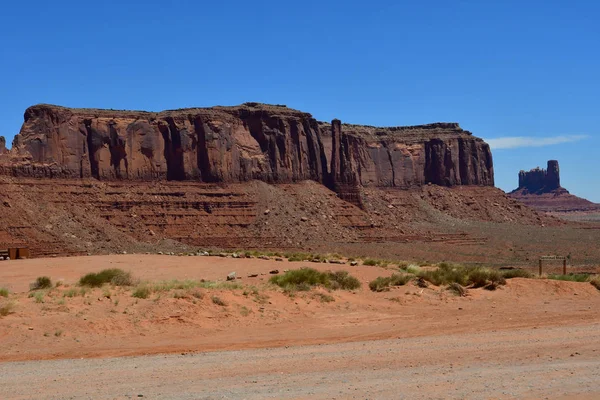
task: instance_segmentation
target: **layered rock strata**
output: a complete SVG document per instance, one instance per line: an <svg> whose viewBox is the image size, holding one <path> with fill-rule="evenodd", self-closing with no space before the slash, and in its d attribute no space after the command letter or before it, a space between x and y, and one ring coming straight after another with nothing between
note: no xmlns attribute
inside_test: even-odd
<svg viewBox="0 0 600 400"><path fill-rule="evenodd" d="M312 179L339 192L351 193L359 186L408 188L430 183L444 186L467 185L494 186L493 165L489 146L482 140L463 130L455 123L443 123L406 127L381 128L343 124L338 119L328 123L318 122L310 114L285 107L251 103L233 107L194 108L160 112L73 109L49 105L35 105L26 110L21 131L14 139L12 149L0 156L0 174L29 177L95 178L101 180L128 180L141 181L160 180L234 183L255 180L271 183L288 183Z"/></svg>

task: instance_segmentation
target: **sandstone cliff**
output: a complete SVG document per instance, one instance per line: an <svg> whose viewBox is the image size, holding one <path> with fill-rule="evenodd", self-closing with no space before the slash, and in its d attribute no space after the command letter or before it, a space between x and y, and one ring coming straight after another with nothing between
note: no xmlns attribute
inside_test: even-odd
<svg viewBox="0 0 600 400"><path fill-rule="evenodd" d="M343 124L336 119L330 124L317 121L309 114L282 106L273 106L255 103L246 103L235 107L198 108L159 112L72 109L49 105L35 105L26 110L21 130L14 140L12 149L0 157L0 173L6 175L32 177L94 178L104 180L194 180L204 182L240 182L254 179L272 183L286 183L307 180L317 181L341 192L351 192L359 186L370 186L406 188L430 183L444 186L465 185L494 186L491 151L486 143L453 123L441 123L409 127L381 128Z"/></svg>

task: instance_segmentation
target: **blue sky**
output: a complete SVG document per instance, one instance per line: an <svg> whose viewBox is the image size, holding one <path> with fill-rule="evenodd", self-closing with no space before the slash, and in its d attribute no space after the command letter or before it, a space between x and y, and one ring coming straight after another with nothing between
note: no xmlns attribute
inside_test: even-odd
<svg viewBox="0 0 600 400"><path fill-rule="evenodd" d="M226 2L105 0L101 2L29 0L4 2L0 15L0 133L10 142L21 126L24 110L30 105L43 102L75 107L158 110L192 106L231 105L252 101L283 104L309 112L322 121L339 118L346 122L376 125L404 125L453 120L492 143L497 186L507 191L516 187L518 171L544 165L548 159L559 159L563 186L576 194L600 203L600 179L598 157L600 146L600 2L592 1L363 1L230 1Z"/></svg>

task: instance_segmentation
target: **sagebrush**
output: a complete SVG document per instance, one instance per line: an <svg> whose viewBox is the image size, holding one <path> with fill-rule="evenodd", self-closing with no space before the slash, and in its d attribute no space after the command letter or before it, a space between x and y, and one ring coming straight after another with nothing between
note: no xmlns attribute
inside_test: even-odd
<svg viewBox="0 0 600 400"><path fill-rule="evenodd" d="M362 285L359 280L351 275L346 271L333 271L321 272L312 268L305 267L300 269L287 271L282 275L275 276L270 279L270 282L279 286L289 291L306 291L316 286L321 286L333 290L353 290L358 288Z"/></svg>
<svg viewBox="0 0 600 400"><path fill-rule="evenodd" d="M117 268L112 269L105 269L97 273L89 273L80 278L79 283L81 286L96 287L100 287L105 284L111 284L117 286L133 286L133 279L130 273Z"/></svg>

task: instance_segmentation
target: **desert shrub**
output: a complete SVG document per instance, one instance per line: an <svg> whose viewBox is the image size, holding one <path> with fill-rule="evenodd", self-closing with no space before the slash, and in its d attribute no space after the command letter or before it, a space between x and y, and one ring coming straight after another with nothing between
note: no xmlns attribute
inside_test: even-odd
<svg viewBox="0 0 600 400"><path fill-rule="evenodd" d="M316 293L315 296L320 302L325 303L334 302L335 300L336 299L332 296L324 293Z"/></svg>
<svg viewBox="0 0 600 400"><path fill-rule="evenodd" d="M484 287L491 285L490 288L495 288L499 285L503 285L506 283L505 279L499 271L487 268L474 268L470 269L467 269L468 277L466 282L475 288Z"/></svg>
<svg viewBox="0 0 600 400"><path fill-rule="evenodd" d="M302 291L307 291L316 286L322 286L334 290L342 289L345 290L352 290L360 287L360 282L354 277L350 275L346 271L326 272L321 272L314 269L305 267L300 269L288 271L282 275L275 276L270 279L270 282L284 288L287 292Z"/></svg>
<svg viewBox="0 0 600 400"><path fill-rule="evenodd" d="M189 290L198 288L213 289L221 289L230 290L239 289L243 286L241 284L230 282L220 282L186 279L188 280L172 280L153 283L148 285L152 292L165 292L173 290Z"/></svg>
<svg viewBox="0 0 600 400"><path fill-rule="evenodd" d="M33 297L36 303L44 303L44 296L47 294L43 291L37 291L33 293L28 297Z"/></svg>
<svg viewBox="0 0 600 400"><path fill-rule="evenodd" d="M150 296L151 292L150 288L148 286L144 285L139 285L139 286L135 288L132 294L133 297L137 298L146 299Z"/></svg>
<svg viewBox="0 0 600 400"><path fill-rule="evenodd" d="M453 283L457 283L464 287L467 283L468 274L465 267L460 265L454 265L446 263L442 263L434 270L423 270L418 273L418 276L431 283L437 286L446 285Z"/></svg>
<svg viewBox="0 0 600 400"><path fill-rule="evenodd" d="M211 297L213 303L220 306L225 306L227 305L225 301L223 301L220 297L216 296L213 295L212 298Z"/></svg>
<svg viewBox="0 0 600 400"><path fill-rule="evenodd" d="M330 288L334 290L340 289L345 290L354 290L360 288L361 284L359 280L355 277L350 275L347 271L336 271L334 272L329 272Z"/></svg>
<svg viewBox="0 0 600 400"><path fill-rule="evenodd" d="M469 284L476 288L485 286L488 282L488 274L486 270L482 269L475 269L469 273L467 280Z"/></svg>
<svg viewBox="0 0 600 400"><path fill-rule="evenodd" d="M15 304L15 302L10 300L5 300L1 302L0 303L0 316L6 316L14 312Z"/></svg>
<svg viewBox="0 0 600 400"><path fill-rule="evenodd" d="M506 279L519 278L533 278L533 274L525 270L521 269L513 269L509 270L505 270L501 272L502 276Z"/></svg>
<svg viewBox="0 0 600 400"><path fill-rule="evenodd" d="M466 296L467 294L467 289L458 283L454 282L453 282L448 285L448 290L449 290L459 296Z"/></svg>
<svg viewBox="0 0 600 400"><path fill-rule="evenodd" d="M294 253L287 253L283 255L288 259L288 261L292 262L309 261L313 259L314 257L313 255L309 253L296 252Z"/></svg>
<svg viewBox="0 0 600 400"><path fill-rule="evenodd" d="M600 276L595 276L589 280L590 284L596 288L596 289L600 290Z"/></svg>
<svg viewBox="0 0 600 400"><path fill-rule="evenodd" d="M327 274L316 270L312 268L302 268L300 269L288 271L282 275L273 276L269 281L283 288L290 287L297 287L297 290L303 290L299 288L305 288L308 290L314 286L321 285L326 286L329 281Z"/></svg>
<svg viewBox="0 0 600 400"><path fill-rule="evenodd" d="M504 276L500 271L493 269L474 266L469 267L461 265L446 263L439 263L437 269L417 272L419 277L437 286L448 285L455 283L461 286L484 287L491 285L495 287L506 284Z"/></svg>
<svg viewBox="0 0 600 400"><path fill-rule="evenodd" d="M387 291L390 287L395 286L400 286L404 285L410 281L414 276L407 274L393 274L388 277L379 277L369 283L369 288L373 291L378 292Z"/></svg>
<svg viewBox="0 0 600 400"><path fill-rule="evenodd" d="M389 286L390 278L388 277L377 277L376 279L370 282L369 283L369 287L371 291L380 292L387 290L389 290Z"/></svg>
<svg viewBox="0 0 600 400"><path fill-rule="evenodd" d="M50 278L46 276L42 276L37 278L34 282L30 284L30 290L32 290L47 289L52 287L52 282Z"/></svg>
<svg viewBox="0 0 600 400"><path fill-rule="evenodd" d="M251 312L252 311L245 306L242 306L240 309L240 314L245 317L249 315Z"/></svg>
<svg viewBox="0 0 600 400"><path fill-rule="evenodd" d="M585 274L569 274L565 275L557 274L550 274L549 276L548 274L548 279L565 281L578 282L587 282L589 279L589 275Z"/></svg>
<svg viewBox="0 0 600 400"><path fill-rule="evenodd" d="M67 297L72 298L77 296L79 292L78 290L74 288L71 288L63 292L63 297Z"/></svg>
<svg viewBox="0 0 600 400"><path fill-rule="evenodd" d="M105 284L109 283L118 286L133 286L133 280L130 273L124 271L120 269L115 268L113 269L105 269L97 273L91 273L87 274L80 278L79 283L82 286L96 287L100 287Z"/></svg>
<svg viewBox="0 0 600 400"><path fill-rule="evenodd" d="M0 297L7 297L9 296L9 292L7 288L0 288Z"/></svg>
<svg viewBox="0 0 600 400"><path fill-rule="evenodd" d="M409 264L409 265L405 267L401 267L401 269L405 271L407 273L417 275L421 270L421 268L417 265L413 264Z"/></svg>
<svg viewBox="0 0 600 400"><path fill-rule="evenodd" d="M385 260L368 258L363 260L363 265L370 266L375 266L386 267L389 263Z"/></svg>

